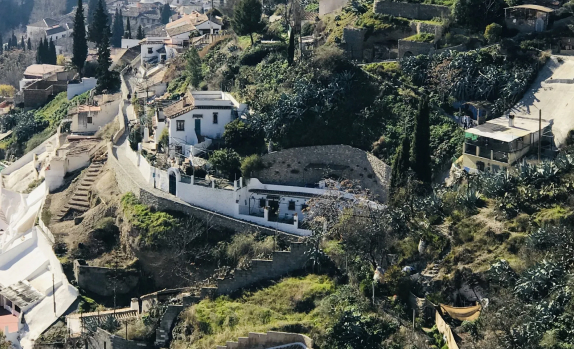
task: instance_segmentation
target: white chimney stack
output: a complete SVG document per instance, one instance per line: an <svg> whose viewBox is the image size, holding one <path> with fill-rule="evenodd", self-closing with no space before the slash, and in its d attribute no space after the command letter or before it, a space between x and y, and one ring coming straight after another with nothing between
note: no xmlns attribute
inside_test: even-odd
<svg viewBox="0 0 574 349"><path fill-rule="evenodd" d="M514 127L514 120L515 116L511 114L509 114L508 119L508 126L510 127Z"/></svg>

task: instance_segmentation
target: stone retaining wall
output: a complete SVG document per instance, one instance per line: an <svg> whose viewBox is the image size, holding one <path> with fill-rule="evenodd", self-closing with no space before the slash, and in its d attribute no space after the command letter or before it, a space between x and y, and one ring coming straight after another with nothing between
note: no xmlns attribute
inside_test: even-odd
<svg viewBox="0 0 574 349"><path fill-rule="evenodd" d="M374 13L383 14L412 19L426 20L430 20L434 18L444 18L449 16L451 12L450 8L446 6L435 5L415 3L385 1L380 0L374 2Z"/></svg>
<svg viewBox="0 0 574 349"><path fill-rule="evenodd" d="M135 341L131 340L127 340L117 335L112 334L100 328L98 328L96 332L92 337L85 341L87 349L141 349L154 348L154 346L144 342Z"/></svg>
<svg viewBox="0 0 574 349"><path fill-rule="evenodd" d="M300 343L308 349L313 348L313 340L307 336L295 333L279 332L270 331L266 333L258 333L250 332L247 337L239 337L237 342L228 341L225 346L217 346L216 349L243 349L266 348L290 344Z"/></svg>
<svg viewBox="0 0 574 349"><path fill-rule="evenodd" d="M139 274L137 270L127 270L122 268L115 270L110 268L90 266L85 264L85 261L79 260L74 260L73 266L74 274L77 283L80 288L102 296L110 296L114 294L114 286L117 294L125 294L132 290L137 284L139 280Z"/></svg>

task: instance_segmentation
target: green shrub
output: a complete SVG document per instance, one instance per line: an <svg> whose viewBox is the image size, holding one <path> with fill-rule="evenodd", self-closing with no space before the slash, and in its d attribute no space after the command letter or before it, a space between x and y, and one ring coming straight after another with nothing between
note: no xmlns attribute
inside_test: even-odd
<svg viewBox="0 0 574 349"><path fill-rule="evenodd" d="M265 168L265 166L260 156L254 154L243 159L241 165L241 173L244 178L250 178L254 175L256 175L258 171L260 171Z"/></svg>
<svg viewBox="0 0 574 349"><path fill-rule="evenodd" d="M220 173L229 180L234 180L240 176L241 176L241 162L239 154L232 149L226 148L227 149L217 150L212 153L209 158L209 162L214 168L214 169Z"/></svg>
<svg viewBox="0 0 574 349"><path fill-rule="evenodd" d="M404 39L403 40L418 42L425 43L431 43L433 42L435 38L434 34L426 33L419 33L421 34L416 34L411 36Z"/></svg>
<svg viewBox="0 0 574 349"><path fill-rule="evenodd" d="M261 62L262 62L265 57L274 52L281 53L286 53L287 49L287 45L283 43L276 43L278 44L266 45L260 45L250 48L244 52L240 60L240 64L248 66L255 66Z"/></svg>
<svg viewBox="0 0 574 349"><path fill-rule="evenodd" d="M226 256L234 265L238 265L242 267L249 265L251 260L255 258L270 258L274 247L274 240L272 236L268 236L259 241L254 234L249 233L247 234L238 234L234 235L231 242L227 245L226 252Z"/></svg>
<svg viewBox="0 0 574 349"><path fill-rule="evenodd" d="M572 209L563 207L564 206L556 205L552 207L540 210L535 216L534 221L537 225L541 227L545 227L549 225L558 225L562 223L565 223L573 219L572 218L574 213Z"/></svg>
<svg viewBox="0 0 574 349"><path fill-rule="evenodd" d="M149 207L140 203L133 193L130 192L124 195L121 200L121 206L126 220L139 231L141 239L140 242L144 247L151 248L156 248L162 243L172 229L176 228L177 224L177 220L171 215L165 212L152 212Z"/></svg>
<svg viewBox="0 0 574 349"><path fill-rule="evenodd" d="M502 33L503 28L500 24L494 23L490 23L486 28L484 34L485 39L491 44L496 42L500 40Z"/></svg>
<svg viewBox="0 0 574 349"><path fill-rule="evenodd" d="M460 221L452 228L453 237L455 244L460 245L474 240L475 235L483 229L484 225L475 219L471 217L472 218L467 218Z"/></svg>

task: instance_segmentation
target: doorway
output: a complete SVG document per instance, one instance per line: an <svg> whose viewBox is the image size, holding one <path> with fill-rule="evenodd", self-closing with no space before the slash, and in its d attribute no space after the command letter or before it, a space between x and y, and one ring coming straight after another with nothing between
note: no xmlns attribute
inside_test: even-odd
<svg viewBox="0 0 574 349"><path fill-rule="evenodd" d="M171 172L169 175L169 193L173 195L176 195L176 185L177 181L175 173Z"/></svg>
<svg viewBox="0 0 574 349"><path fill-rule="evenodd" d="M273 221L273 222L277 221L279 212L279 200L277 199L272 199L268 197L268 205L269 209L268 216L268 221Z"/></svg>
<svg viewBox="0 0 574 349"><path fill-rule="evenodd" d="M201 135L201 119L195 119L195 129L196 135Z"/></svg>

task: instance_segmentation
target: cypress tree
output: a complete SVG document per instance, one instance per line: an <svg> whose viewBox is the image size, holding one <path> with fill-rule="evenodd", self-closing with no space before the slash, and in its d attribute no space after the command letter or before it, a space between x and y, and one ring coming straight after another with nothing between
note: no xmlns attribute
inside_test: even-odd
<svg viewBox="0 0 574 349"><path fill-rule="evenodd" d="M144 31L141 25L139 25L137 30L136 39L140 40L144 39L145 35Z"/></svg>
<svg viewBox="0 0 574 349"><path fill-rule="evenodd" d="M94 15L98 6L99 0L88 0L88 1L87 22L90 27L93 23Z"/></svg>
<svg viewBox="0 0 574 349"><path fill-rule="evenodd" d="M125 35L124 38L128 39L132 39L131 28L129 16L127 19Z"/></svg>
<svg viewBox="0 0 574 349"><path fill-rule="evenodd" d="M76 67L79 74L82 75L82 71L87 57L88 52L88 48L86 36L85 21L82 0L78 0L78 4L75 16L74 23L74 27L72 35L73 39L73 51L72 64Z"/></svg>
<svg viewBox="0 0 574 349"><path fill-rule="evenodd" d="M32 39L28 38L27 44L27 48L30 52L32 49L32 47L31 40Z"/></svg>
<svg viewBox="0 0 574 349"><path fill-rule="evenodd" d="M407 136L403 136L401 143L397 150L393 159L391 171L391 182L390 187L391 193L395 192L397 188L405 184L407 175L410 165L410 141Z"/></svg>
<svg viewBox="0 0 574 349"><path fill-rule="evenodd" d="M53 38L50 38L49 47L49 64L56 65L57 63L57 55L55 45L52 39Z"/></svg>
<svg viewBox="0 0 574 349"><path fill-rule="evenodd" d="M119 12L116 8L116 11L114 17L112 28L112 38L111 43L113 47L121 47L121 41L123 34L123 29L122 20L120 16Z"/></svg>
<svg viewBox="0 0 574 349"><path fill-rule="evenodd" d="M289 39L288 52L287 50L288 55L287 57L289 65L292 65L294 62L295 45L294 36L294 29L292 28L290 28L289 33Z"/></svg>
<svg viewBox="0 0 574 349"><path fill-rule="evenodd" d="M26 44L24 40L24 36L22 36L21 39L21 43L20 45L23 51L24 50L25 52L26 48Z"/></svg>
<svg viewBox="0 0 574 349"><path fill-rule="evenodd" d="M17 38L14 33L14 31L12 32L11 47L13 48L17 48L18 46L18 42Z"/></svg>
<svg viewBox="0 0 574 349"><path fill-rule="evenodd" d="M3 54L3 41L1 33L0 34L0 54Z"/></svg>
<svg viewBox="0 0 574 349"><path fill-rule="evenodd" d="M90 41L94 42L97 46L102 43L104 32L108 35L108 41L109 39L109 35L108 16L105 11L104 2L103 0L99 0L94 16L91 26L89 27L88 38Z"/></svg>
<svg viewBox="0 0 574 349"><path fill-rule="evenodd" d="M43 39L42 37L37 47L36 58L36 63L38 64L42 64L43 62L43 51L44 47L43 43Z"/></svg>
<svg viewBox="0 0 574 349"><path fill-rule="evenodd" d="M432 179L430 146L430 113L427 99L423 98L419 104L419 109L415 121L415 125L412 148L413 169L418 180L426 184L430 184Z"/></svg>
<svg viewBox="0 0 574 349"><path fill-rule="evenodd" d="M171 16L172 15L171 10L169 3L166 3L161 9L161 22L162 24L166 24L169 23L169 20Z"/></svg>
<svg viewBox="0 0 574 349"><path fill-rule="evenodd" d="M120 7L119 14L120 19L119 23L120 33L121 33L120 37L123 37L125 29L124 30L124 25L122 9ZM120 42L121 44L121 41Z"/></svg>
<svg viewBox="0 0 574 349"><path fill-rule="evenodd" d="M116 88L119 84L119 78L117 72L110 71L109 69L112 63L110 51L109 35L109 31L105 31L102 39L102 43L98 47L98 58L97 60L98 64L96 73L96 77L98 78L96 89L99 93L105 90L111 90Z"/></svg>

